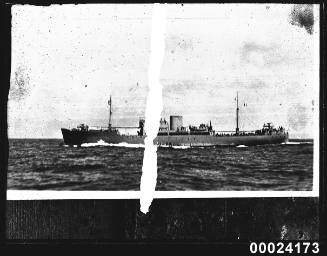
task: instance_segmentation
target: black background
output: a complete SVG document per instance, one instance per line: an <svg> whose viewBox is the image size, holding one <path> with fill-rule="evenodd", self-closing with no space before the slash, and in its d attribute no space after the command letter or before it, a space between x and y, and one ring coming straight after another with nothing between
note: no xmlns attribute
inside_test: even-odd
<svg viewBox="0 0 327 256"><path fill-rule="evenodd" d="M284 239L296 240L301 239L326 241L325 222L325 181L326 137L322 130L326 125L326 91L325 87L326 75L326 50L324 44L326 44L325 16L326 12L321 5L320 73L320 198L241 198L219 199L155 199L152 204L149 213L145 215L139 212L139 200L70 200L6 201L6 194L8 150L7 125L7 104L10 81L11 25L11 4L3 4L1 9L2 43L0 100L1 106L1 142L0 146L1 174L1 240L3 244L43 243L92 243L113 245L118 244L135 244L142 245L152 243L168 244L206 245L210 244L222 247L228 245L233 247L242 246L248 250L248 241L273 241L281 239L282 230L285 230ZM28 1L29 3L46 6L47 2Z"/></svg>

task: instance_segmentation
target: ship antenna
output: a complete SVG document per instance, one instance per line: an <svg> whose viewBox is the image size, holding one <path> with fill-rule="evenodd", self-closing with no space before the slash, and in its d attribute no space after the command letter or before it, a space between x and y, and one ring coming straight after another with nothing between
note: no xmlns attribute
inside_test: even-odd
<svg viewBox="0 0 327 256"><path fill-rule="evenodd" d="M237 102L236 115L236 134L239 134L239 113L238 98L238 91L237 93L237 99L236 97Z"/></svg>
<svg viewBox="0 0 327 256"><path fill-rule="evenodd" d="M112 108L112 101L111 96L110 94L110 98L108 102L109 108L109 119L108 128L110 131L111 127L111 122Z"/></svg>

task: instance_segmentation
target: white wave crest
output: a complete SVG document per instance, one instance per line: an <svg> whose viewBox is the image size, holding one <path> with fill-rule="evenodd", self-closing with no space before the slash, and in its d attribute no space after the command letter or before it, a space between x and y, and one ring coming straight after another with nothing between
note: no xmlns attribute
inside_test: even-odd
<svg viewBox="0 0 327 256"><path fill-rule="evenodd" d="M285 145L293 145L308 144L314 144L311 142L284 142L280 144Z"/></svg>
<svg viewBox="0 0 327 256"><path fill-rule="evenodd" d="M136 148L144 148L144 145L142 144L129 144L125 142L120 143L116 144L108 143L102 140L97 141L99 142L93 143L85 143L81 144L81 147L91 147L102 146L115 147L119 147Z"/></svg>
<svg viewBox="0 0 327 256"><path fill-rule="evenodd" d="M167 148L182 149L187 149L192 147L189 146L175 146L163 145L159 145L157 146L163 148Z"/></svg>
<svg viewBox="0 0 327 256"><path fill-rule="evenodd" d="M244 145L243 145L239 145L235 147L240 148L244 148L249 147Z"/></svg>
<svg viewBox="0 0 327 256"><path fill-rule="evenodd" d="M143 148L146 146L143 144L131 144L124 142L123 143L113 144L108 144L111 146L120 147L135 148Z"/></svg>
<svg viewBox="0 0 327 256"><path fill-rule="evenodd" d="M103 146L109 146L110 144L102 140L97 141L99 142L93 143L85 143L81 144L81 147L88 147Z"/></svg>

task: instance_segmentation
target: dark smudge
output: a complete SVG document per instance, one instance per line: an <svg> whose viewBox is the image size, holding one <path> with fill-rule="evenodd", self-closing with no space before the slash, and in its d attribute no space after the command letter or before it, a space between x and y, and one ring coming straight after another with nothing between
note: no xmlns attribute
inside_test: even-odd
<svg viewBox="0 0 327 256"><path fill-rule="evenodd" d="M266 45L259 44L255 42L245 42L241 50L241 54L240 57L243 62L253 64L257 66L261 66L270 67L275 65L279 65L284 62L286 62L289 60L282 54L281 54L279 45L276 44ZM255 54L258 58L253 59L252 55ZM259 58L262 61L258 61Z"/></svg>
<svg viewBox="0 0 327 256"><path fill-rule="evenodd" d="M313 9L313 5L309 4L304 4L306 5L294 5L294 6L290 15L290 22L293 26L294 25L301 27L304 27L309 34L312 34L313 32L314 18Z"/></svg>
<svg viewBox="0 0 327 256"><path fill-rule="evenodd" d="M190 38L186 38L181 36L177 36L175 35L173 36L167 37L166 42L166 51L167 49L170 53L174 53L179 50L184 50L182 51L189 50L193 50L194 41L193 40L195 39Z"/></svg>
<svg viewBox="0 0 327 256"><path fill-rule="evenodd" d="M30 78L27 73L26 70L26 68L22 66L18 66L16 70L13 75L13 81L11 82L11 86L9 94L9 98L17 101L21 100L26 97L29 93L29 84Z"/></svg>
<svg viewBox="0 0 327 256"><path fill-rule="evenodd" d="M297 105L294 105L289 109L287 114L288 118L288 122L290 126L293 130L299 131L305 128L309 120L309 114L305 106L304 106L300 104L295 104Z"/></svg>

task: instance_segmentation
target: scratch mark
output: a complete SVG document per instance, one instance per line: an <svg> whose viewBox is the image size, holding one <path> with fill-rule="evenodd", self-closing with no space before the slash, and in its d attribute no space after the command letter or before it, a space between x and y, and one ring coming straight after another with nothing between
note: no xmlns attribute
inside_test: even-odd
<svg viewBox="0 0 327 256"><path fill-rule="evenodd" d="M141 210L143 213L147 213L152 201L156 185L157 173L157 147L153 142L157 135L159 129L159 125L162 109L162 86L160 82L160 72L165 51L165 36L166 14L166 5L155 3L153 10L152 25L151 48L148 74L149 88L145 116L145 131L146 137L144 142L145 146L142 170L142 173L140 189L140 200Z"/></svg>

